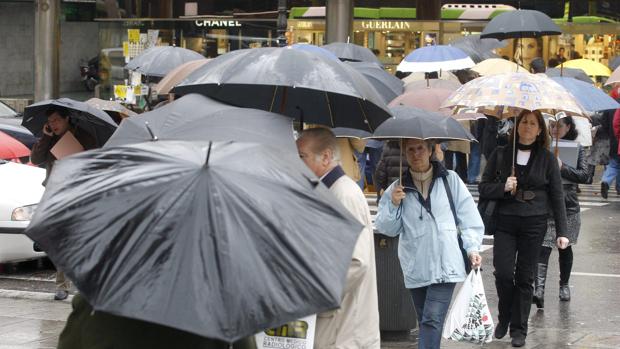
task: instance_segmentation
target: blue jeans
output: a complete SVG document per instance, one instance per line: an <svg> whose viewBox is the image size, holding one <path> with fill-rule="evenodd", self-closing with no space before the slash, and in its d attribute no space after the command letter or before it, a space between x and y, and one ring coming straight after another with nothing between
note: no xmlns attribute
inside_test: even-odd
<svg viewBox="0 0 620 349"><path fill-rule="evenodd" d="M441 337L445 319L456 283L441 283L439 284L434 284L424 287L410 289L417 315L419 326L419 330L418 349L436 349L440 348Z"/></svg>
<svg viewBox="0 0 620 349"><path fill-rule="evenodd" d="M608 164L606 167L602 177L601 181L606 183L611 186L615 178L616 181L615 185L617 191L620 191L620 184L617 177L620 175L620 159L616 156L611 156Z"/></svg>
<svg viewBox="0 0 620 349"><path fill-rule="evenodd" d="M467 179L469 183L474 183L477 179L480 173L480 166L481 160L480 145L476 142L472 142L471 144L469 157L468 168L468 172Z"/></svg>

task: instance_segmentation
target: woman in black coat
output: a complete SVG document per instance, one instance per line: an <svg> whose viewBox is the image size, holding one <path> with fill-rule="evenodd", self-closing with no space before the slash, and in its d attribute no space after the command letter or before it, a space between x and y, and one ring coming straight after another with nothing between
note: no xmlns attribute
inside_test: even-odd
<svg viewBox="0 0 620 349"><path fill-rule="evenodd" d="M495 337L499 339L505 336L509 328L513 347L520 347L524 345L528 327L528 321L532 300L534 276L540 250L547 228L548 207L552 208L555 218L558 247L564 248L568 245L564 196L558 163L555 157L548 149L548 139L545 122L540 112L523 111L517 118L515 132L517 150L515 158L514 174L512 167L513 152L512 143L505 147L498 147L490 156L479 186L480 199L498 200L497 210L498 214L493 253L497 293L499 298L499 321L495 330ZM497 159L501 151L501 164Z"/></svg>
<svg viewBox="0 0 620 349"><path fill-rule="evenodd" d="M389 141L385 143L381 157L376 167L374 178L375 188L378 195L377 202L379 202L381 196L386 189L395 181L400 177L401 152L400 149L399 142L395 141ZM408 167L407 162L403 160L402 171L406 172Z"/></svg>
<svg viewBox="0 0 620 349"><path fill-rule="evenodd" d="M580 216L580 207L577 195L577 185L591 183L593 174L592 167L588 166L587 157L582 146L578 144L578 155L577 166L573 167L563 163L560 170L563 181L567 219L567 229L566 236L570 242L568 248L559 250L560 282L559 298L563 301L569 301L571 297L568 283L572 269L573 259L572 245L577 243L581 223ZM550 219L548 223L548 227L539 256L533 301L539 309L544 307L544 293L548 262L555 240L556 231L554 221ZM573 141L577 138L578 134L573 118L568 116L551 125L551 135L555 138Z"/></svg>

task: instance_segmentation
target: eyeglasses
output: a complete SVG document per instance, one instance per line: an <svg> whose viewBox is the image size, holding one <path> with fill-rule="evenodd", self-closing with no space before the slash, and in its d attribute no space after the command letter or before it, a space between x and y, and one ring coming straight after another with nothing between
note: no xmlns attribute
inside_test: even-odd
<svg viewBox="0 0 620 349"><path fill-rule="evenodd" d="M536 196L534 192L533 191L525 190L517 190L515 194L515 200L519 201L520 202L527 202L533 200Z"/></svg>

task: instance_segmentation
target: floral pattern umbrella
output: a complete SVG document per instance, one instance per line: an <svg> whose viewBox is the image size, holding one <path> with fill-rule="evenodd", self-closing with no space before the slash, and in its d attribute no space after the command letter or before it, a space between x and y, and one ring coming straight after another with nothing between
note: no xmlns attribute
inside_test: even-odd
<svg viewBox="0 0 620 349"><path fill-rule="evenodd" d="M494 109L500 108L505 110L495 115L501 118L513 117L519 110L536 110L547 111L553 114L562 111L571 115L586 115L585 111L572 94L563 87L543 74L515 73L506 73L477 78L464 85L447 98L441 107L468 107L483 110L485 114ZM513 112L506 113L509 110Z"/></svg>

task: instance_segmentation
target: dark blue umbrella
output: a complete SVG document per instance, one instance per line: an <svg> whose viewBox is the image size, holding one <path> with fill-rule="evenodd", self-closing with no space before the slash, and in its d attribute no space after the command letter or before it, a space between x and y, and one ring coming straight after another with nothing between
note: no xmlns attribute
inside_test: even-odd
<svg viewBox="0 0 620 349"><path fill-rule="evenodd" d="M538 37L548 35L559 35L562 33L560 29L549 16L539 11L531 10L516 10L502 13L492 19L485 27L481 34L480 38L494 38L500 40L515 38Z"/></svg>
<svg viewBox="0 0 620 349"><path fill-rule="evenodd" d="M398 65L397 70L403 72L430 72L456 70L464 69L473 67L475 64L471 58L462 50L456 47L445 45L433 45L419 48L408 54Z"/></svg>
<svg viewBox="0 0 620 349"><path fill-rule="evenodd" d="M617 57L612 58L609 63L608 65L611 70L613 71L620 67L620 56L615 56Z"/></svg>
<svg viewBox="0 0 620 349"><path fill-rule="evenodd" d="M404 85L403 81L397 78L393 75L389 73L381 66L374 63L362 62L345 62L355 69L367 78L372 85L384 99L385 103L388 103L398 96L402 94L404 89L403 85Z"/></svg>
<svg viewBox="0 0 620 349"><path fill-rule="evenodd" d="M499 58L499 56L492 51L496 49L505 47L508 43L493 38L481 39L480 35L470 35L459 38L448 45L462 49L476 64L490 58Z"/></svg>
<svg viewBox="0 0 620 349"><path fill-rule="evenodd" d="M568 77L551 77L551 79L555 81L565 88L573 95L586 111L591 112L620 108L620 104L600 89L592 85L576 79Z"/></svg>

